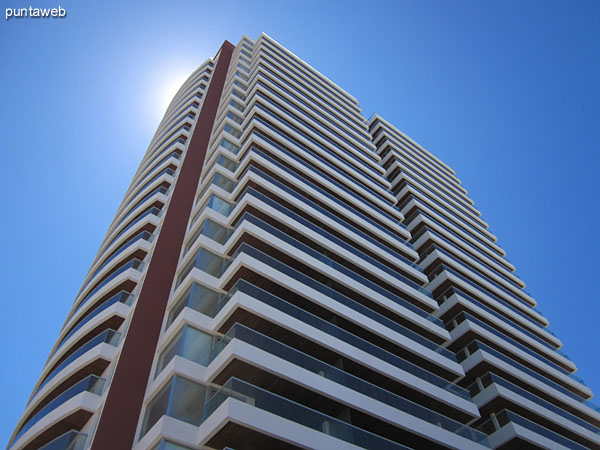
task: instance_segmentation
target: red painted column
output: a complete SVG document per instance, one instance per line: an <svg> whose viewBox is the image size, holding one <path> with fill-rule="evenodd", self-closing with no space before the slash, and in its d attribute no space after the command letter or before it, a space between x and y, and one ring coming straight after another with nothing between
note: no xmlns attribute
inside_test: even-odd
<svg viewBox="0 0 600 450"><path fill-rule="evenodd" d="M201 172L224 84L234 47L226 40L220 50L220 55L211 80L193 133L166 213L137 303L123 346L92 444L92 450L124 450L132 447L156 348L169 296Z"/></svg>

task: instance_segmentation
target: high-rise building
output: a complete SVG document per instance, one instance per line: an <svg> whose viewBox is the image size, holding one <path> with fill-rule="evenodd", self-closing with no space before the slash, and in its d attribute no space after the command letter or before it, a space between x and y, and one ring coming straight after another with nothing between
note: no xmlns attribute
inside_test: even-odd
<svg viewBox="0 0 600 450"><path fill-rule="evenodd" d="M452 170L381 117L364 118L357 100L263 33L256 41L245 36L236 47L225 41L219 52L191 75L170 104L107 233L8 446L12 449L254 449L259 448L368 449L600 448L600 410L587 401L593 394L574 374L576 367L560 349L561 345L531 297Z"/></svg>

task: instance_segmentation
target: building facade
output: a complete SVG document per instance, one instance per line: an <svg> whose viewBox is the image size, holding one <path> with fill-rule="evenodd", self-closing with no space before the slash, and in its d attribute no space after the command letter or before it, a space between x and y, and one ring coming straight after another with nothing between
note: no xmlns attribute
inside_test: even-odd
<svg viewBox="0 0 600 450"><path fill-rule="evenodd" d="M600 410L588 401L593 393L573 374L577 368L560 349L561 345L541 313L452 170L378 115L365 120L357 100L263 33L256 41L245 36L236 47L227 42L184 83L169 106L104 239L7 448L14 449L253 449L257 448L368 449L600 448Z"/></svg>

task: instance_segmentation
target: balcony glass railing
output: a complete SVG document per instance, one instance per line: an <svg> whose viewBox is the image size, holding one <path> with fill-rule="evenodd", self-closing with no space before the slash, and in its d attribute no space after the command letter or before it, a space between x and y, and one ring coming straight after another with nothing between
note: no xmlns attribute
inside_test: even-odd
<svg viewBox="0 0 600 450"><path fill-rule="evenodd" d="M309 87L308 90L312 91L313 95L321 99L325 104L334 104L333 109L338 112L340 117L349 116L356 123L363 125L364 121L356 105L349 103L346 97L338 91L334 91L320 80L288 58L276 49L264 43L260 51L276 61L282 62L286 65L285 69L290 73L302 84Z"/></svg>
<svg viewBox="0 0 600 450"><path fill-rule="evenodd" d="M145 165L144 169L157 159L162 155L173 147L179 144L181 147L185 147L186 139L181 137L179 137L171 142L159 152L155 155L153 154L146 164ZM162 145L166 142L163 142L159 145ZM156 147L159 148L160 146Z"/></svg>
<svg viewBox="0 0 600 450"><path fill-rule="evenodd" d="M53 440L40 448L39 450L84 450L86 442L88 435L75 430L71 430Z"/></svg>
<svg viewBox="0 0 600 450"><path fill-rule="evenodd" d="M161 213L162 213L161 209L156 207L152 207L143 213L128 225L115 236L105 247L106 248L110 247L115 241L130 229L137 223L146 217L151 214L160 217Z"/></svg>
<svg viewBox="0 0 600 450"><path fill-rule="evenodd" d="M220 294L196 283L192 283L190 287L175 304L170 311L167 323L167 329L186 306L210 317L214 317L228 302L235 293L239 291L252 297L282 312L338 339L394 366L445 390L466 399L470 399L468 391L380 347L302 309L250 283L243 279L239 279L227 294Z"/></svg>
<svg viewBox="0 0 600 450"><path fill-rule="evenodd" d="M237 323L220 339L214 348L211 359L215 359L231 340L238 339L318 375L335 382L371 398L456 434L478 443L482 443L487 441L486 435L460 423L391 392L383 389L351 374L308 355L241 324ZM205 354L202 352L200 365L205 359ZM197 347L202 347L203 340L197 343ZM192 358L188 358L198 362L193 358L197 354L191 354ZM182 350L181 356L185 357Z"/></svg>
<svg viewBox="0 0 600 450"><path fill-rule="evenodd" d="M184 143L186 139L186 136L181 134L184 132L189 132L191 129L191 127L187 125L183 125L178 129L165 138L158 144L155 147L152 151L151 156L152 160L145 164L144 170L151 162L155 160L157 156L161 155L165 151L171 147L179 142ZM155 156L154 153L160 148L168 142L171 142Z"/></svg>
<svg viewBox="0 0 600 450"><path fill-rule="evenodd" d="M238 290L276 309L352 346L357 348L375 357L447 391L466 399L470 399L468 391L396 355L327 321L308 312L240 278L227 294L218 295L217 313L226 305L229 300ZM206 302L212 302L213 298L208 297Z"/></svg>
<svg viewBox="0 0 600 450"><path fill-rule="evenodd" d="M600 406L597 405L589 400L585 400L587 401L583 401L582 403L591 409L599 413L600 413Z"/></svg>
<svg viewBox="0 0 600 450"><path fill-rule="evenodd" d="M381 141L376 143L380 155L386 163L388 170L394 162L402 172L409 175L414 179L420 181L418 178L422 179L428 182L437 189L445 193L450 197L454 198L460 203L469 207L473 208L473 205L469 203L465 194L460 192L453 186L440 177L428 174L426 169L410 160L405 157L407 155L400 153L397 149L398 145L393 142L389 139L389 135L386 135ZM379 140L375 137L375 141ZM381 155L385 152L385 156Z"/></svg>
<svg viewBox="0 0 600 450"><path fill-rule="evenodd" d="M14 438L13 443L17 441L22 436L33 426L49 413L70 399L81 393L86 391L97 395L101 394L105 380L95 375L90 375L69 388L52 400L24 424Z"/></svg>
<svg viewBox="0 0 600 450"><path fill-rule="evenodd" d="M298 108L298 106L287 99L268 86L261 80L256 80L256 85L267 91L281 102L291 108L295 114L301 114L302 123L312 131L330 144L344 151L348 154L352 155L352 153L341 146L335 141L328 137L326 133L321 132L319 128L323 128L327 132L331 133L338 139L344 142L345 145L353 149L358 153L374 161L374 158L367 148L356 145L356 143L362 143L357 138L351 135L343 128L302 98L296 95L290 90L282 86L267 75L262 72L261 76L277 86L280 89L310 110L335 128L335 130L321 123L310 115ZM260 65L263 70L270 71L264 65ZM256 93L264 98L261 92ZM298 119L299 115L294 117ZM275 77L281 78L274 74Z"/></svg>
<svg viewBox="0 0 600 450"><path fill-rule="evenodd" d="M122 221L123 221L135 210L137 206L141 205L148 200L148 199L157 194L167 195L169 191L169 189L163 186L159 186L146 195L132 206L129 211L125 214L121 220Z"/></svg>
<svg viewBox="0 0 600 450"><path fill-rule="evenodd" d="M156 446L152 447L152 449L150 450L192 450L191 448L182 446L166 440L162 439ZM223 449L221 450L227 450L225 449L227 448Z"/></svg>
<svg viewBox="0 0 600 450"><path fill-rule="evenodd" d="M71 317L95 294L107 284L119 275L129 269L133 269L137 270L141 272L143 268L143 263L140 259L135 258L130 260L121 266L113 272L97 285L94 289L89 292L76 308Z"/></svg>
<svg viewBox="0 0 600 450"><path fill-rule="evenodd" d="M239 164L235 161L227 157L220 153L209 165L203 168L203 173L207 173L211 171L214 165L218 164L223 167L232 172L235 172Z"/></svg>
<svg viewBox="0 0 600 450"><path fill-rule="evenodd" d="M442 174L454 182L457 182L455 173L442 163L441 163L426 152L411 143L384 124L381 124L385 136L391 141L402 148L407 149L409 153L422 162L425 166L434 168ZM464 189L461 185L460 189Z"/></svg>
<svg viewBox="0 0 600 450"><path fill-rule="evenodd" d="M521 371L552 388L580 402L584 401L583 397L573 392L533 370L521 364L479 341L474 340L456 354L459 362L463 361L478 350L484 351L499 359L503 362Z"/></svg>
<svg viewBox="0 0 600 450"><path fill-rule="evenodd" d="M285 79L278 74L261 61L259 65L263 73L262 76L281 89L287 94L303 105L314 113L319 117L333 126L344 135L357 142L361 142L357 138L348 132L345 128L330 118L335 116L332 111L329 111L324 107L320 105L321 110L316 108L317 103L305 101L307 97ZM281 97L264 84L258 82L265 88L296 110L298 109L295 105ZM345 126L360 134L362 130L357 129L347 122L343 121L339 116L335 118L344 124ZM361 148L355 146L355 148L373 158ZM278 82L276 82L270 77L274 77ZM265 73L264 72L268 72L268 77ZM295 92L301 95L293 94ZM328 111L324 113L322 111Z"/></svg>
<svg viewBox="0 0 600 450"><path fill-rule="evenodd" d="M176 335L160 354L158 360L155 376L158 376L165 366L177 355L201 365L206 366L211 362L211 350L213 346L213 336L192 327L186 324Z"/></svg>
<svg viewBox="0 0 600 450"><path fill-rule="evenodd" d="M376 283L357 273L347 267L328 257L326 253L322 253L301 242L249 213L245 213L236 226L239 226L244 220L254 224L265 231L302 252L323 263L337 271L388 299L408 309L417 309L421 311L421 316L428 314L408 301ZM399 279L408 286L426 296L433 299L431 292L414 282L399 274L395 274L395 277Z"/></svg>
<svg viewBox="0 0 600 450"><path fill-rule="evenodd" d="M236 138L237 139L241 138L242 132L236 128L232 127L230 124L226 123L223 129L226 132L230 134Z"/></svg>
<svg viewBox="0 0 600 450"><path fill-rule="evenodd" d="M529 420L511 411L504 409L478 427L479 430L487 434L488 436L494 433L510 423L514 423L561 445L569 449L576 450L590 450L587 448L557 433Z"/></svg>
<svg viewBox="0 0 600 450"><path fill-rule="evenodd" d="M163 175L167 175L173 177L176 171L168 167L157 174L150 180L141 188L135 194L127 203L132 203L144 190L148 188L151 183L155 181ZM140 203L142 202L137 202Z"/></svg>
<svg viewBox="0 0 600 450"><path fill-rule="evenodd" d="M244 112L245 109L244 106L243 106L237 102L233 100L230 100L229 104L239 111L242 112Z"/></svg>
<svg viewBox="0 0 600 450"><path fill-rule="evenodd" d="M177 288L190 272L191 272L193 268L197 268L217 278L221 276L223 272L223 266L225 262L225 259L203 248L200 248L195 255L183 268L175 283Z"/></svg>
<svg viewBox="0 0 600 450"><path fill-rule="evenodd" d="M406 216L404 222L408 227L414 219L420 216L427 218L437 226L441 228L472 249L477 252L483 252L487 255L493 254L496 258L497 261L507 260L494 249L489 246L485 243L477 240L477 242L487 249L488 253L469 242L463 237L459 235L456 231L452 230L446 225L438 220L432 218L431 216L424 212L423 208L419 207L414 212ZM404 208L398 206L401 210Z"/></svg>
<svg viewBox="0 0 600 450"><path fill-rule="evenodd" d="M585 385L585 382L579 377L569 372L560 366L535 351L531 348L524 345L502 332L497 330L468 313L463 311L458 314L450 320L446 326L449 332L450 331L463 322L467 320L483 328L494 335L516 347L530 356L547 365L580 383Z"/></svg>
<svg viewBox="0 0 600 450"><path fill-rule="evenodd" d="M391 254L396 258L401 260L417 270L423 271L420 267L388 246L381 243L365 233L359 230L351 224L342 220L337 216L317 205L299 193L276 180L255 167L251 166L239 177L241 178L248 172L253 172L272 183L285 192L310 206L339 224L347 228L367 241ZM238 182L236 182L225 177L219 173L215 173L211 182L220 187L228 192L232 192ZM206 185L196 197L199 200L210 187L211 183L207 183ZM398 240L396 235L395 240L399 243L403 244L411 248L410 244L402 240ZM197 218L201 213L202 209L194 215L191 223L194 223ZM253 151L263 155L261 152L253 148ZM281 166L282 170L287 171L285 167ZM383 228L379 227L383 231L390 233ZM264 155L265 158L270 159L268 156Z"/></svg>
<svg viewBox="0 0 600 450"><path fill-rule="evenodd" d="M190 221L190 224L189 228L191 229L199 217L206 208L210 208L214 210L227 218L235 206L236 205L224 200L220 197L214 194L210 194L208 198L200 208L194 215Z"/></svg>
<svg viewBox="0 0 600 450"><path fill-rule="evenodd" d="M208 218L205 218L192 235L188 238L183 251L183 257L185 258L189 250L194 244L199 236L202 235L206 236L218 243L224 244L229 237L230 236L229 229Z"/></svg>
<svg viewBox="0 0 600 450"><path fill-rule="evenodd" d="M226 294L220 294L202 285L192 282L189 288L182 294L180 298L175 301L174 305L170 310L165 329L169 327L185 307L188 307L194 310L210 317L216 317L219 298Z"/></svg>
<svg viewBox="0 0 600 450"><path fill-rule="evenodd" d="M171 127L164 131L160 131L163 136L165 135L180 125L181 122L186 120L187 119L191 119L187 122L193 122L193 120L195 116L195 114L191 113L189 113L184 116L174 121ZM189 106L184 107L188 109Z"/></svg>
<svg viewBox="0 0 600 450"><path fill-rule="evenodd" d="M331 241L351 253L375 266L392 277L399 278L411 286L420 286L410 280L407 280L405 276L399 273L399 271L393 269L361 251L357 246L348 244L343 240L335 236L319 226L292 211L276 201L257 191L251 187L247 187L240 196L240 200L247 193L259 199L263 202L275 209L280 213L291 218L306 227L330 241ZM413 263L406 259L402 259L403 262L421 272L423 271L421 267Z"/></svg>
<svg viewBox="0 0 600 450"><path fill-rule="evenodd" d="M236 378L232 378L207 401L204 408L204 420L210 416L221 404L229 398L235 399L251 405L255 408L261 409L317 431L328 434L333 437L363 448L383 450L407 450L409 448L332 417L272 393Z"/></svg>
<svg viewBox="0 0 600 450"><path fill-rule="evenodd" d="M103 311L107 309L111 306L117 303L122 303L130 307L134 298L129 291L122 290L102 303L81 320L61 341L52 355L72 336L87 323Z"/></svg>
<svg viewBox="0 0 600 450"><path fill-rule="evenodd" d="M98 267L88 279L88 283L105 267L118 256L124 251L136 242L142 239L148 242L152 242L153 238L153 234L147 230L143 230L134 236L124 243L107 259ZM87 282L84 288L87 287Z"/></svg>
<svg viewBox="0 0 600 450"><path fill-rule="evenodd" d="M229 193L231 193L237 184L237 182L228 178L217 171L212 177L205 187L200 191L196 197L196 202L203 197L204 194L213 184L219 187Z"/></svg>
<svg viewBox="0 0 600 450"><path fill-rule="evenodd" d="M425 198L430 201L434 205L427 203L429 207L434 209L438 208L442 210L435 213L446 215L446 220L450 220L467 232L474 235L481 240L487 239L492 240L484 231L489 232L483 225L475 222L472 223L461 217L456 213L436 199L421 190L411 183L408 186ZM409 200L415 195L409 191ZM419 199L423 202L425 200Z"/></svg>
<svg viewBox="0 0 600 450"><path fill-rule="evenodd" d="M317 130L312 127L305 121L296 117L292 116L306 127L321 138L329 143L329 148L310 136L304 131L291 123L290 121L285 119L266 108L256 101L253 106L282 124L308 141L315 147L333 156L338 160L342 160L343 164L368 178L370 181L381 189L387 190L386 181L382 174L378 172L370 165L358 158L353 154L328 138L324 136ZM266 97L260 91L256 91L255 98L259 98L273 106L276 110L281 111L281 106ZM349 155L349 159L342 159L339 153L334 151L330 150L331 147L336 148L338 152ZM289 116L289 110L284 112ZM280 134L277 130L276 133Z"/></svg>
<svg viewBox="0 0 600 450"><path fill-rule="evenodd" d="M538 405L559 415L564 418L581 426L598 435L600 428L593 425L561 408L555 404L551 403L512 383L490 372L480 378L474 383L468 387L471 396L474 397L492 384L496 384L510 390L515 393L533 402Z"/></svg>
<svg viewBox="0 0 600 450"><path fill-rule="evenodd" d="M206 386L187 379L181 376L175 375L169 381L150 402L146 408L142 424L140 437L144 436L162 416L166 415L190 424L197 426L201 424L203 416L203 407L205 402L207 390Z"/></svg>
<svg viewBox="0 0 600 450"><path fill-rule="evenodd" d="M163 175L168 175L172 177L174 177L175 171L176 173L176 168L174 169L170 167L167 167L162 170L156 174L141 187L140 188L134 195L131 199L130 201L131 201L136 198L139 194L151 184L158 179ZM145 176L139 183L140 183L145 180ZM146 175L146 176L150 175L150 173Z"/></svg>
<svg viewBox="0 0 600 450"><path fill-rule="evenodd" d="M413 187L418 192L432 201L440 204L441 208L449 209L448 212L454 212L449 208L454 208L458 213L462 214L479 226L485 228L482 222L481 216L477 214L476 210L469 208L464 200L453 194L446 189L440 186L433 186L433 182L429 187L425 184L423 179L417 179L414 174L410 174L398 167L388 174L388 179L392 185L397 185L404 181L406 185ZM402 176L402 181L395 181ZM448 207L441 204L443 201Z"/></svg>
<svg viewBox="0 0 600 450"><path fill-rule="evenodd" d="M36 390L31 399L51 380L60 372L71 363L93 348L101 344L106 343L115 347L117 346L120 338L120 333L112 329L107 329L92 338L72 353L46 376L44 380Z"/></svg>
<svg viewBox="0 0 600 450"><path fill-rule="evenodd" d="M343 219L337 215L316 204L310 200L303 194L279 182L256 167L250 166L246 172L252 172L271 183L280 189L299 201L307 204L311 207L341 226L345 227L369 242L391 254L395 257L410 264L413 263L388 245L382 243L359 229L349 221ZM393 235L393 241L403 245L408 243L399 239L397 235ZM384 231L389 235L389 231L382 229ZM405 246L411 248L409 244Z"/></svg>
<svg viewBox="0 0 600 450"><path fill-rule="evenodd" d="M455 250L457 253L464 254L471 258L477 258L477 262L483 265L486 269L491 271L516 289L521 289L521 287L495 267L489 262L484 261L480 251L476 256L472 254L468 254L454 243L426 225L421 228L417 233L412 234L411 243L414 244L426 231L433 235L438 239L442 241ZM519 278L515 273L509 272L515 277ZM509 273L508 268L505 272Z"/></svg>
<svg viewBox="0 0 600 450"><path fill-rule="evenodd" d="M442 304L454 294L465 299L483 309L487 312L511 326L516 328L523 333L552 350L564 356L569 359L567 355L557 349L553 346L530 331L522 327L522 325L514 321L507 319L507 317L499 313L483 303L468 295L459 289L453 286L451 286L439 296L437 300Z"/></svg>
<svg viewBox="0 0 600 450"><path fill-rule="evenodd" d="M382 186L383 176L369 164L361 159L357 158L351 151L347 150L341 145L326 135L303 117L298 115L298 113L305 115L298 107L285 98L275 92L259 80L257 84L261 86L279 99L279 104L259 91L255 91L255 97L259 97L272 106L283 111L293 119L299 122L312 133L316 135L323 141L354 159L356 164L378 184ZM320 142L310 136L305 132L291 123L287 120L279 119L280 121L284 122L287 126L318 147L324 147ZM365 150L358 147L341 136L337 138L345 142L345 144L361 154L366 154ZM282 102L294 109L286 108L282 108ZM256 107L264 108L257 104ZM270 111L268 112L273 115Z"/></svg>
<svg viewBox="0 0 600 450"><path fill-rule="evenodd" d="M437 276L441 274L445 271L453 275L477 291L501 304L525 319L529 322L546 331L550 332L545 326L528 314L510 303L499 298L490 292L485 290L465 277L441 262L437 268L430 273L430 279L432 280ZM532 309L524 305L522 306L525 308Z"/></svg>
<svg viewBox="0 0 600 450"><path fill-rule="evenodd" d="M307 170L318 174L327 179L334 184L346 194L359 202L362 207L373 210L376 214L380 214L388 219L404 228L406 227L394 217L379 207L371 203L363 197L360 196L350 189L340 184L335 177L333 177L325 171L313 164L309 164L303 159L299 157L295 154L285 149L264 134L259 129L254 129L251 134L259 137L288 156L301 165ZM261 124L271 130L277 133L280 137L295 143L296 146L301 148L303 152L309 153L328 169L338 174L346 180L355 185L355 189L360 190L372 191L372 189L361 183L357 180L347 174L327 160L323 158L318 154L311 153L299 144L280 132L267 122L255 116L253 120Z"/></svg>
<svg viewBox="0 0 600 450"><path fill-rule="evenodd" d="M278 260L244 242L236 252L223 266L221 273L225 272L229 266L242 251L247 254L264 262L274 268L337 301L393 329L418 341L421 336L417 337L415 333L408 333L406 328L386 317L359 303L351 298ZM443 327L443 323L438 319L404 299L389 292L369 281L349 270L327 257L311 249L311 252L305 251L310 255L315 257L322 262L379 293L400 306L431 322ZM290 243L295 240L277 230L273 230L259 219L246 213L244 219L259 226L279 238ZM294 247L304 251L304 245L296 241ZM442 354L452 359L450 352L440 350ZM432 342L425 339L422 345L434 348L425 342ZM360 296L362 291L356 291ZM434 345L436 349L440 346Z"/></svg>
<svg viewBox="0 0 600 450"><path fill-rule="evenodd" d="M542 313L526 301L508 290L494 281L486 275L472 268L459 259L435 244L433 244L428 250L424 251L421 258L424 260L428 254L435 250L443 254L458 264L465 270L472 272L476 276L484 278L484 280L503 292L504 293L525 306L532 309L540 314ZM480 285L480 289L489 289ZM497 294L493 293L491 294L497 297Z"/></svg>

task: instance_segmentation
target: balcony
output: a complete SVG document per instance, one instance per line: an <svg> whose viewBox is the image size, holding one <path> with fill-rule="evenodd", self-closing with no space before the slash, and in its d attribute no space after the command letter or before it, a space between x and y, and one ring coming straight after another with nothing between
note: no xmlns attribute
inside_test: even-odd
<svg viewBox="0 0 600 450"><path fill-rule="evenodd" d="M383 450L409 450L407 447L379 436L340 420L299 404L235 378L231 378L227 383L210 397L204 406L203 417L203 422L220 407L223 403L229 399L242 402L280 417L359 447ZM216 443L219 439L219 433L210 440Z"/></svg>
<svg viewBox="0 0 600 450"><path fill-rule="evenodd" d="M121 334L109 328L91 339L71 353L64 359L45 377L43 382L39 386L32 395L32 398L51 380L66 367L91 349L101 344L106 343L115 347L117 347Z"/></svg>
<svg viewBox="0 0 600 450"><path fill-rule="evenodd" d="M134 298L129 291L122 290L102 303L90 312L73 327L60 341L54 352L52 352L51 356L71 337L84 326L94 318L114 304L121 303L131 307Z"/></svg>
<svg viewBox="0 0 600 450"><path fill-rule="evenodd" d="M112 280L129 269L134 269L140 272L142 271L144 265L142 261L137 258L133 258L122 265L116 269L104 278L80 301L75 310L71 315L71 317L91 298Z"/></svg>
<svg viewBox="0 0 600 450"><path fill-rule="evenodd" d="M483 416L488 416L492 411L508 407L512 412L516 413L572 440L587 447L592 447L600 445L600 428L592 423L600 424L598 418L594 419L588 416L586 421L580 411L570 412L557 404L545 400L491 372L479 378L468 388L471 393Z"/></svg>
<svg viewBox="0 0 600 450"><path fill-rule="evenodd" d="M504 409L482 424L478 429L488 435L493 449L508 444L513 448L526 448L531 443L535 443L546 448L558 449L581 450L588 450L588 448L581 445L531 421L509 410Z"/></svg>
<svg viewBox="0 0 600 450"><path fill-rule="evenodd" d="M329 321L315 315L240 278L227 294L219 294L202 286L195 284L177 301L171 310L168 321L169 325L186 306L213 317L224 308L237 292L247 295L336 339L362 351L418 378L434 385L466 400L471 400L468 391L419 366L412 363L366 340L343 329ZM375 373L365 367L361 368L356 364L354 374L366 378L374 379ZM281 341L297 342L299 337L291 333L282 331L278 333ZM406 386L402 388L393 387L393 383L378 375L379 385L396 391L401 390L406 390ZM314 347L315 343L308 341L303 346L305 352L310 347ZM275 326L269 322L265 322L264 327L274 331ZM243 320L243 311L237 315L227 321L232 322L234 317ZM254 328L261 325L253 318ZM326 350L316 343L320 353ZM341 357L337 355L333 359Z"/></svg>
<svg viewBox="0 0 600 450"><path fill-rule="evenodd" d="M26 422L20 429L12 441L14 443L38 422L56 408L82 392L89 392L93 394L100 395L103 389L105 380L94 375L90 375L74 385L55 398Z"/></svg>
<svg viewBox="0 0 600 450"><path fill-rule="evenodd" d="M75 430L71 430L69 431L46 444L38 450L84 450L86 442L88 435Z"/></svg>
<svg viewBox="0 0 600 450"><path fill-rule="evenodd" d="M339 368L324 362L243 325L236 323L220 340L216 341L209 358L213 361L227 345L234 339L238 339L277 357L359 393L432 424L479 444L486 445L486 436L474 430L465 425L380 387L353 375ZM180 346L180 355L206 366L208 358L205 352L198 353L199 346L188 342L196 338L195 333L183 337Z"/></svg>

